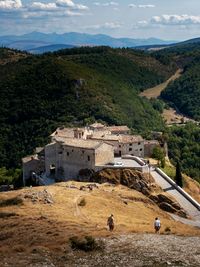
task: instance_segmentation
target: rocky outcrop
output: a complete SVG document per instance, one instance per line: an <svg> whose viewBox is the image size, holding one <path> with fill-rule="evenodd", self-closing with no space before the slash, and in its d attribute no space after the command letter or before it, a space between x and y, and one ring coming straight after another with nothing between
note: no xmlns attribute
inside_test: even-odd
<svg viewBox="0 0 200 267"><path fill-rule="evenodd" d="M187 218L187 214L175 200L170 196L163 192L161 188L156 184L152 176L147 174L142 173L138 171L129 169L105 169L101 171L93 174L90 178L90 182L104 183L108 182L114 184L121 184L130 188L138 191L142 193L159 206L164 211L176 214L182 217Z"/></svg>
<svg viewBox="0 0 200 267"><path fill-rule="evenodd" d="M174 213L182 217L187 218L187 214L186 213L176 201L170 196L163 193L164 194L152 195L148 197L155 202L161 209L167 212Z"/></svg>
<svg viewBox="0 0 200 267"><path fill-rule="evenodd" d="M138 191L143 193L143 194L147 196L151 195L151 193L157 191L161 191L161 188L157 185L155 183L154 179L150 176L146 174L144 174L138 171L127 169L105 169L101 171L92 175L90 179L91 182L104 183L108 182L110 183L117 184L121 184L130 188Z"/></svg>

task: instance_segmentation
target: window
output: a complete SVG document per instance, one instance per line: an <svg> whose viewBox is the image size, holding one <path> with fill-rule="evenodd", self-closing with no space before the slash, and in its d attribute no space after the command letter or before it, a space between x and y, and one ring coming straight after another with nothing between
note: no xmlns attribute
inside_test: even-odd
<svg viewBox="0 0 200 267"><path fill-rule="evenodd" d="M132 151L132 148L129 148L129 151Z"/></svg>
<svg viewBox="0 0 200 267"><path fill-rule="evenodd" d="M84 152L86 151L82 150L82 154L84 154Z"/></svg>
<svg viewBox="0 0 200 267"><path fill-rule="evenodd" d="M142 143L138 142L138 146L139 145Z"/></svg>
<svg viewBox="0 0 200 267"><path fill-rule="evenodd" d="M88 156L88 161L90 161L90 156Z"/></svg>
<svg viewBox="0 0 200 267"><path fill-rule="evenodd" d="M132 143L130 143L129 146L132 146Z"/></svg>
<svg viewBox="0 0 200 267"><path fill-rule="evenodd" d="M142 151L142 148L139 150Z"/></svg>
<svg viewBox="0 0 200 267"><path fill-rule="evenodd" d="M69 152L67 152L67 156L69 156Z"/></svg>
<svg viewBox="0 0 200 267"><path fill-rule="evenodd" d="M119 145L119 148L121 148L121 145Z"/></svg>

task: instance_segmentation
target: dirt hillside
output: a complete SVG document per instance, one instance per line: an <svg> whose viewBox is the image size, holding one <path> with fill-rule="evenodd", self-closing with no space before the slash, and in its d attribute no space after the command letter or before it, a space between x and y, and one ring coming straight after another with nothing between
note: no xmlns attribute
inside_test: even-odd
<svg viewBox="0 0 200 267"><path fill-rule="evenodd" d="M160 217L162 224L161 234L196 235L200 234L199 228L195 228L173 221L169 214L163 211L152 201L146 196L140 192L121 185L113 185L106 183L101 185L97 183L91 191L87 186L87 183L69 182L66 183L59 183L52 186L46 187L26 188L21 190L2 193L0 195L0 228L1 226L0 239L1 243L0 250L0 258L1 262L6 261L8 265L2 264L1 266L28 266L33 259L33 253L53 253L57 257L59 253L64 257L66 249L70 254L69 242L69 238L73 236L79 236L91 235L96 238L116 237L123 234L134 233L153 233L153 221L156 216ZM115 228L114 232L110 233L107 228L106 224L107 218L113 212L115 219ZM21 254L25 255L26 261L17 265ZM44 266L42 265L30 265L33 266ZM55 265L58 266L66 266L64 265ZM8 264L8 257L10 263Z"/></svg>

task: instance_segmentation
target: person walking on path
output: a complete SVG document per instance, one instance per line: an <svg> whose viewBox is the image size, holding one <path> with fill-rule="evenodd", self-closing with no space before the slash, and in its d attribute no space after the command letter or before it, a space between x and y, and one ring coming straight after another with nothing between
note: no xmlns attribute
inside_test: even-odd
<svg viewBox="0 0 200 267"><path fill-rule="evenodd" d="M114 217L112 213L108 218L107 220L107 224L109 228L110 231L113 231L114 229L114 218L112 217Z"/></svg>
<svg viewBox="0 0 200 267"><path fill-rule="evenodd" d="M159 218L156 217L154 223L154 225L155 233L159 233L160 231L161 226L161 222L160 222Z"/></svg>

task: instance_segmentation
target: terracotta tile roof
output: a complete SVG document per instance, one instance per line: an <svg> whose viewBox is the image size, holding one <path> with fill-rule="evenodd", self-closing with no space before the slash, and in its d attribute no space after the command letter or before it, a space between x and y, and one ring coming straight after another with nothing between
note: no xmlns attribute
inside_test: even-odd
<svg viewBox="0 0 200 267"><path fill-rule="evenodd" d="M22 162L25 163L29 162L33 160L39 160L37 156L38 155L32 155L22 158Z"/></svg>
<svg viewBox="0 0 200 267"><path fill-rule="evenodd" d="M50 135L50 137L56 137L54 136L59 137L73 138L74 136L74 129L76 128L57 128L55 132Z"/></svg>
<svg viewBox="0 0 200 267"><path fill-rule="evenodd" d="M119 132L130 131L130 129L126 126L110 126L106 127L106 129L112 132Z"/></svg>
<svg viewBox="0 0 200 267"><path fill-rule="evenodd" d="M57 138L55 139L59 142L62 142L62 145L65 146L75 147L79 148L90 149L96 149L101 146L104 142L100 141L97 141L89 139L86 140L82 139L74 139L68 138L63 140L63 138Z"/></svg>
<svg viewBox="0 0 200 267"><path fill-rule="evenodd" d="M159 145L159 141L155 140L145 140L144 145L152 144Z"/></svg>
<svg viewBox="0 0 200 267"><path fill-rule="evenodd" d="M105 125L104 125L100 123L92 123L94 124L90 125L90 127L95 128L105 128Z"/></svg>
<svg viewBox="0 0 200 267"><path fill-rule="evenodd" d="M143 136L137 135L120 135L119 138L120 136L119 142L122 143L133 143L138 142L142 142L145 140L141 137Z"/></svg>

